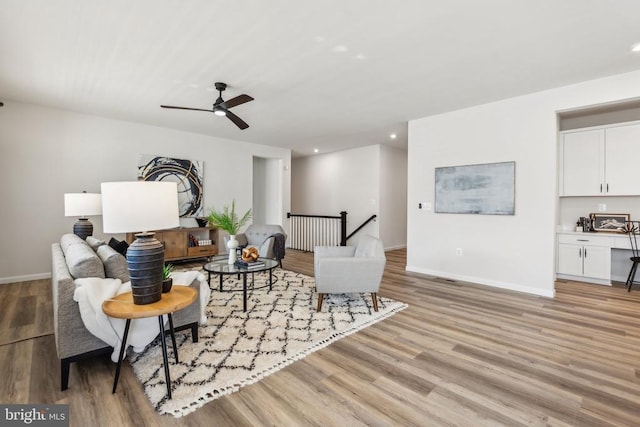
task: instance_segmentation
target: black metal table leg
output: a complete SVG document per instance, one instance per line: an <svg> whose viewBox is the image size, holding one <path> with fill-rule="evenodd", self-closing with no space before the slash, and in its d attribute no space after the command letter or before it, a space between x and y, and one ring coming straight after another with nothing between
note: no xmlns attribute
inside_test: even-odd
<svg viewBox="0 0 640 427"><path fill-rule="evenodd" d="M241 275L243 275L243 312L246 312L247 310L247 273L245 272Z"/></svg>
<svg viewBox="0 0 640 427"><path fill-rule="evenodd" d="M176 363L179 363L178 356L178 348L176 342L173 323L172 316L171 312L167 314L168 318L170 327L170 332Z"/></svg>
<svg viewBox="0 0 640 427"><path fill-rule="evenodd" d="M223 274L220 274L219 277L219 291L222 291L223 289Z"/></svg>
<svg viewBox="0 0 640 427"><path fill-rule="evenodd" d="M114 381L112 392L112 394L116 392L116 390L119 378L121 366L126 345L129 330L131 319L127 319L125 326L124 334L119 355Z"/></svg>
<svg viewBox="0 0 640 427"><path fill-rule="evenodd" d="M172 399L171 391L170 372L169 370L168 359L164 329L162 315L158 316L159 322L161 340L163 353L163 361L164 365L165 377L167 387L167 391L168 399Z"/></svg>
<svg viewBox="0 0 640 427"><path fill-rule="evenodd" d="M270 269L269 272L269 289L271 292L272 288L272 275L273 269Z"/></svg>
<svg viewBox="0 0 640 427"><path fill-rule="evenodd" d="M627 285L627 290L630 292L632 286L635 280L635 278L638 266L638 262L634 260L633 263L631 270L628 277L626 285Z"/></svg>
<svg viewBox="0 0 640 427"><path fill-rule="evenodd" d="M632 275L633 277L634 270L637 264L635 261L633 261L632 266L629 272L627 279L625 283L626 286L629 286L629 284L631 281Z"/></svg>

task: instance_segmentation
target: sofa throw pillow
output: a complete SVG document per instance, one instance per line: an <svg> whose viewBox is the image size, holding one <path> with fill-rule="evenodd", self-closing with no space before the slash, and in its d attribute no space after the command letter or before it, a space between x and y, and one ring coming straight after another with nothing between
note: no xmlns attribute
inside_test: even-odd
<svg viewBox="0 0 640 427"><path fill-rule="evenodd" d="M92 277L105 278L103 263L94 250L83 240L76 236L78 240L66 236L72 236L68 234L61 239L61 246L63 250L68 269L71 275L74 279Z"/></svg>
<svg viewBox="0 0 640 427"><path fill-rule="evenodd" d="M96 251L100 246L105 244L105 242L92 236L87 236L86 241L93 250Z"/></svg>
<svg viewBox="0 0 640 427"><path fill-rule="evenodd" d="M127 250L129 246L129 244L125 241L119 241L115 238L111 238L109 242L109 246L111 247L115 250L122 255L126 257Z"/></svg>
<svg viewBox="0 0 640 427"><path fill-rule="evenodd" d="M377 239L370 235L366 235L361 237L356 247L354 257L373 257L376 255Z"/></svg>
<svg viewBox="0 0 640 427"><path fill-rule="evenodd" d="M97 253L104 265L105 276L108 278L120 279L124 283L130 281L126 258L111 247L107 245L103 245L98 248Z"/></svg>

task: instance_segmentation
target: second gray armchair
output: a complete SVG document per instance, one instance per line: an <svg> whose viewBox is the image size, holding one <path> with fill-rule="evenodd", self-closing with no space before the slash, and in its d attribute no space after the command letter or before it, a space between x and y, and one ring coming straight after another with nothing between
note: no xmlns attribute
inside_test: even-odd
<svg viewBox="0 0 640 427"><path fill-rule="evenodd" d="M280 267L282 267L282 259L284 257L286 234L281 226L276 224L250 224L243 233L239 233L235 236L241 247L252 246L257 248L260 257L275 259L280 263ZM225 236L225 246L229 238Z"/></svg>

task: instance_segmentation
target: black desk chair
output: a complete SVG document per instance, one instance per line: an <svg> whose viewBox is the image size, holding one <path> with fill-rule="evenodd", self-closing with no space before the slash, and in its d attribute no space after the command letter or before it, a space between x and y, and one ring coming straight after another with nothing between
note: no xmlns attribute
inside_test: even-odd
<svg viewBox="0 0 640 427"><path fill-rule="evenodd" d="M632 262L632 266L627 279L626 284L629 293L634 282L637 269L640 262L640 252L638 248L638 234L640 231L640 221L627 221L625 227L625 231L629 237L632 253L630 259Z"/></svg>

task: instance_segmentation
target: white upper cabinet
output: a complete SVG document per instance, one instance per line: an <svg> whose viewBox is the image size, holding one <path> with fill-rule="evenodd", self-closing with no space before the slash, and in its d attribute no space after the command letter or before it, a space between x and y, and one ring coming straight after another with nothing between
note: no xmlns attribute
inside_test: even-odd
<svg viewBox="0 0 640 427"><path fill-rule="evenodd" d="M564 133L561 148L561 156L562 160L560 177L561 181L560 186L561 196L592 196L601 194L604 177L604 129Z"/></svg>
<svg viewBox="0 0 640 427"><path fill-rule="evenodd" d="M640 123L635 125L621 126L609 128L605 129L606 154L605 161L606 184L608 185L608 195L640 195Z"/></svg>
<svg viewBox="0 0 640 427"><path fill-rule="evenodd" d="M578 131L569 131L561 133L559 188L560 196L605 196L640 195L640 181L634 172L639 171L640 151L640 124L633 124Z"/></svg>

